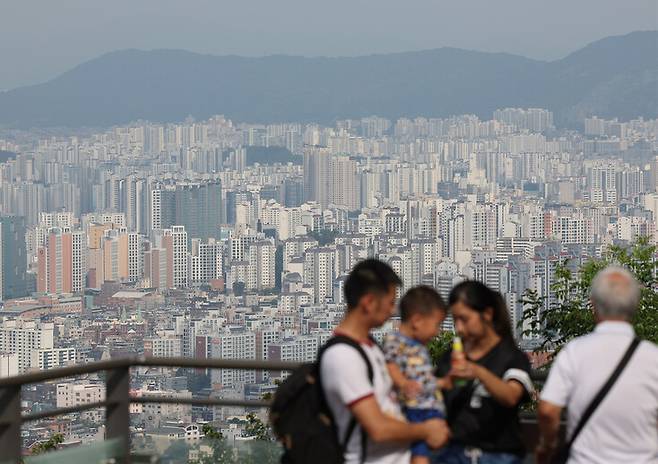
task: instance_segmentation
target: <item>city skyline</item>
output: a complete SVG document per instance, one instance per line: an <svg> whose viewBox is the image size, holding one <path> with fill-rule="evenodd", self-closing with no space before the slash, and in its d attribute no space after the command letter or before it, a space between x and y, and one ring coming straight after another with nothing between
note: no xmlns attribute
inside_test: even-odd
<svg viewBox="0 0 658 464"><path fill-rule="evenodd" d="M611 245L626 247L643 238L652 246L658 239L658 119L606 119L593 116L581 119L582 131L556 127L553 113L543 108L502 107L484 119L469 114L443 118L386 118L378 116L338 120L332 125L295 122L276 124L237 123L219 114L205 120L161 124L144 121L76 135L43 135L42 130L7 132L0 141L0 148L17 154L0 165L0 298L0 377L129 356L310 363L345 314L343 286L350 270L361 260L374 257L388 263L402 279L399 294L417 285L432 285L445 299L456 283L476 278L503 295L517 342L538 368L545 360L541 337L530 329L528 295L537 295L539 315L563 301L555 289L564 266L572 272L604 258ZM185 459L203 452L198 431L207 421L215 425L234 448L249 434L247 412L243 407L130 406L132 450L167 455L176 448L152 446L163 435L187 438ZM132 395L155 397L260 399L272 394L286 373L227 368L209 371L156 368L135 371L130 382ZM54 407L74 407L105 399L105 386L97 374L86 378L39 385L26 404L46 403ZM67 416L66 439L76 442L101 438L105 428L92 424L103 417L90 411ZM44 419L37 428L24 431L23 446L47 438L53 422ZM378 341L399 326L400 318L396 315L371 334ZM449 334L454 329L450 317L442 325Z"/></svg>

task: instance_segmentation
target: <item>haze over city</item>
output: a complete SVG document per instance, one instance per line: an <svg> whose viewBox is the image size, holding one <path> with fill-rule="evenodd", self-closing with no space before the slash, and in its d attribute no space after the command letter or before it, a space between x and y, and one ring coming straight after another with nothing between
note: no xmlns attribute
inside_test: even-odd
<svg viewBox="0 0 658 464"><path fill-rule="evenodd" d="M85 61L119 49L180 49L216 55L262 56L276 54L311 56L350 56L451 47L485 51L510 53L541 60L554 60L603 37L656 28L657 8L654 0L629 0L622 4L614 0L557 0L550 2L467 0L416 0L410 3L395 0L310 2L300 0L221 2L198 0L184 2L173 0L115 1L94 6L84 0L66 0L55 2L27 0L3 2L0 18L0 58L3 71L0 75L0 89L7 89L44 82Z"/></svg>
<svg viewBox="0 0 658 464"><path fill-rule="evenodd" d="M338 454L354 464L364 455L371 464L410 462L407 441L421 440L421 447L508 456L514 464L541 462L558 442L545 430L565 430L561 406L547 410L540 389L555 390L559 357L609 315L626 338L641 337L646 360L658 339L658 8L655 0L509 1L473 0L241 1L25 1L4 2L0 15L0 231L0 462L27 462L46 452L84 462L112 456L120 462L273 463L293 449L291 433L305 434L321 421ZM432 408L416 408L415 386L399 369L421 365ZM347 352L320 381L322 346L341 343ZM600 354L615 343L604 343L582 371L598 382L597 362L622 356ZM636 366L631 384L649 397L656 385ZM389 437L402 458L379 447L381 422L395 430ZM335 430L348 429L351 417L360 436L339 447ZM458 403L470 407L465 435L452 409ZM281 415L304 408L311 418L285 421ZM606 278L625 285L612 299ZM295 403L310 391L318 406ZM639 395L623 397L631 411ZM623 413L618 410L599 413L599 420ZM605 304L621 301L623 314ZM335 417L338 429L326 425L325 417ZM292 398L281 411L275 399ZM537 427L550 416L555 427ZM613 264L612 274L593 277Z"/></svg>

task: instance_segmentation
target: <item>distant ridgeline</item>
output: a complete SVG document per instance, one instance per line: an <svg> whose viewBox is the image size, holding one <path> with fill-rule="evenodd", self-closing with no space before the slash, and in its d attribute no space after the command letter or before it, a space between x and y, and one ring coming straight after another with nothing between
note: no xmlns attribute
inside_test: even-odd
<svg viewBox="0 0 658 464"><path fill-rule="evenodd" d="M302 164L302 157L292 154L287 148L278 146L263 147L261 146L246 146L247 154L247 165L252 165L256 163L269 165L277 163L284 164L289 163L298 164Z"/></svg>
<svg viewBox="0 0 658 464"><path fill-rule="evenodd" d="M654 118L658 116L658 61L655 56L658 31L643 31L599 40L561 59L549 62L502 53L487 53L452 48L340 58L286 56L250 57L204 55L177 50L124 50L110 53L84 63L43 84L27 86L0 93L0 127L104 127L142 119L157 122L181 121L189 115L201 121L218 113L236 121L249 121L253 123L300 122L331 123L337 119L376 115L391 119L414 116L442 118L462 114L472 114L488 119L498 107L539 107L553 111L557 127L579 127L583 118L592 115L610 119Z"/></svg>

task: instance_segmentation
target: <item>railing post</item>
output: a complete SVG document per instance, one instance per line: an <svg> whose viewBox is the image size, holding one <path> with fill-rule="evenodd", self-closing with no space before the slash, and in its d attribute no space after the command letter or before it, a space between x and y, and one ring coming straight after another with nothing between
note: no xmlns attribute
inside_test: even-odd
<svg viewBox="0 0 658 464"><path fill-rule="evenodd" d="M105 433L106 439L118 439L122 441L123 453L123 458L117 460L117 462L126 463L130 463L130 418L129 414L130 400L129 392L130 382L130 378L129 365L107 371L106 388L106 400L108 404L106 408Z"/></svg>
<svg viewBox="0 0 658 464"><path fill-rule="evenodd" d="M16 386L8 386L0 389L0 462L5 463L19 463L21 458L22 441L21 438L21 405L20 401L21 393L21 385Z"/></svg>

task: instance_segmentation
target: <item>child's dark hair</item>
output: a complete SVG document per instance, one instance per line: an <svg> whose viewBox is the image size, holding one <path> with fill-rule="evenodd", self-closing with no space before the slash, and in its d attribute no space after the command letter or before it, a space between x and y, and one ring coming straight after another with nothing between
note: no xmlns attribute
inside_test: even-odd
<svg viewBox="0 0 658 464"><path fill-rule="evenodd" d="M405 293L400 302L400 313L402 322L406 322L415 314L428 315L437 310L447 313L447 308L443 299L437 291L431 287L425 285L421 285L412 288Z"/></svg>
<svg viewBox="0 0 658 464"><path fill-rule="evenodd" d="M503 296L498 292L491 289L481 282L473 280L467 280L459 284L453 288L449 296L449 305L451 306L456 303L460 302L480 314L484 313L487 308L491 308L493 312L493 318L492 323L495 331L502 339L513 340L514 338L508 310Z"/></svg>

